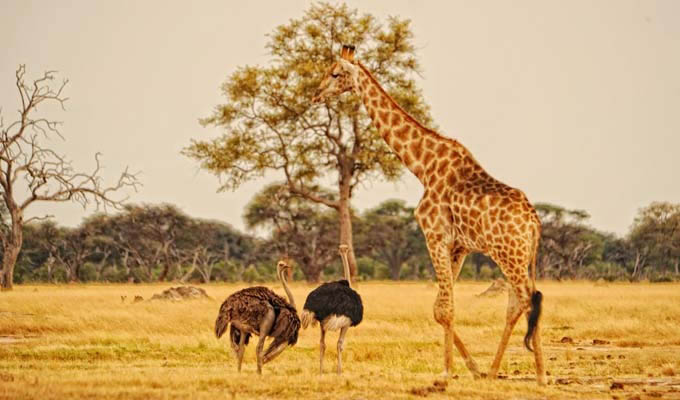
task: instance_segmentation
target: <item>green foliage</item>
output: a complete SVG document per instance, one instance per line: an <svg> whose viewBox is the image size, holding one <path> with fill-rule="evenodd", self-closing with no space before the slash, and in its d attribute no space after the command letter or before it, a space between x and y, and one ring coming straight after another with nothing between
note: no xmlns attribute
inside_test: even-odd
<svg viewBox="0 0 680 400"><path fill-rule="evenodd" d="M255 265L252 264L247 267L243 273L243 281L249 283L258 282L262 281L262 277L255 266Z"/></svg>
<svg viewBox="0 0 680 400"><path fill-rule="evenodd" d="M423 234L414 218L413 208L406 206L404 201L398 200L387 200L376 207L364 213L361 220L357 222L356 247L360 253L367 255L380 261L389 268L391 280L399 280L404 265L410 261L420 264L419 260L415 259L426 250Z"/></svg>
<svg viewBox="0 0 680 400"><path fill-rule="evenodd" d="M364 256L358 258L357 263L358 275L362 281L363 280L373 279L375 275L376 265L376 261L371 258Z"/></svg>
<svg viewBox="0 0 680 400"><path fill-rule="evenodd" d="M346 6L321 3L310 6L303 16L277 28L270 34L267 49L271 58L268 66L244 66L233 72L223 84L221 89L226 101L217 107L212 116L202 119L201 124L223 127L224 136L208 141L195 140L183 153L200 162L201 167L223 177L222 190L234 189L244 182L261 176L267 170L284 171L288 182L314 193L315 180L339 169L342 158L353 164L352 179L356 182L368 177L398 178L401 173L401 164L386 146L363 111L356 96L345 96L326 105L314 106L310 100L326 70L334 61L342 44L351 43L358 47L361 60L404 108L425 124L430 123L429 112L412 77L419 72L409 21L393 17L384 25L371 15L362 15Z"/></svg>
<svg viewBox="0 0 680 400"><path fill-rule="evenodd" d="M494 278L494 273L493 269L489 266L487 265L483 265L480 270L479 279L484 280L490 280Z"/></svg>
<svg viewBox="0 0 680 400"><path fill-rule="evenodd" d="M194 140L183 150L183 154L199 162L202 168L221 177L220 190L234 190L247 181L260 178L266 173L274 172L281 176L289 192L339 211L334 216L341 241L349 241L352 235L351 200L354 188L361 183L375 179L395 180L402 174L402 165L377 132L356 95L348 94L319 105L310 100L329 66L335 61L342 44L353 43L359 50L359 58L403 108L424 124L431 124L429 109L413 79L419 71L409 21L394 17L382 23L370 14L361 14L343 4L315 3L302 16L274 29L266 46L270 59L266 66L244 66L231 73L221 87L224 103L216 107L212 115L200 121L202 125L219 127L224 131L220 137L206 140ZM301 265L308 281L318 281L320 272L328 262L328 256L294 246L290 253ZM321 181L335 174L338 185L332 192L321 188ZM355 268L355 257L352 246L349 256L350 270ZM331 228L331 221L323 221L322 230ZM257 220L259 209L250 209ZM323 239L329 235L315 235ZM285 243L294 243L289 237ZM314 244L321 249L326 245Z"/></svg>
<svg viewBox="0 0 680 400"><path fill-rule="evenodd" d="M271 233L271 242L278 255L293 258L297 263L308 282L319 282L322 269L338 258L337 246L339 242L338 233L339 229L337 212L333 210L322 210L320 206L290 192L285 184L276 183L267 186L261 191L256 194L246 207L244 219L248 228L267 228Z"/></svg>
<svg viewBox="0 0 680 400"><path fill-rule="evenodd" d="M621 265L611 262L598 261L583 268L580 272L579 277L585 279L595 280L600 279L611 282L616 281L625 281L629 280L627 270Z"/></svg>
<svg viewBox="0 0 680 400"><path fill-rule="evenodd" d="M337 232L334 211L329 212L297 196L289 196L272 186L260 192L246 210L246 221L272 233L268 239L257 239L241 233L224 223L197 219L175 212L170 205L131 205L118 214L96 214L87 218L77 228L66 228L49 221L27 224L24 228L24 246L17 262L15 273L17 283L71 281L75 270L79 281L135 282L155 282L167 268L170 278L179 279L196 266L186 279L193 282L221 281L258 283L276 280L275 269L276 261L287 253L295 262L293 280L308 279L305 263L312 263L307 251L328 256L318 263L319 273L326 281L342 277L342 265L337 254ZM557 206L539 207L544 218L542 243L539 255L539 269L543 267L543 278L603 280L609 281L648 280L652 282L678 281L675 224L679 207L663 203L654 203L641 210L627 237L622 238L596 231L585 224L584 213L574 213ZM395 278L385 255L391 250L400 256L399 279L433 279L430 259L410 208L400 201L386 201L377 207L353 217L357 231L356 238L358 277L363 280ZM466 259L458 278L490 280L500 277L502 273L489 257L473 252ZM162 255L166 237L152 230L164 227L166 233L173 232L168 251L169 269ZM169 227L177 222L158 223L154 215L177 216L184 221L174 232Z"/></svg>

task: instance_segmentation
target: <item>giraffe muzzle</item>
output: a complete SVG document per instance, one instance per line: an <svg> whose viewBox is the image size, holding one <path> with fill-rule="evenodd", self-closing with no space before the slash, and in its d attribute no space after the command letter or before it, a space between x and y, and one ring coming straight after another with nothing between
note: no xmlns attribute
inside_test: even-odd
<svg viewBox="0 0 680 400"><path fill-rule="evenodd" d="M323 96L320 94L322 93L316 93L312 99L312 103L317 104L323 102Z"/></svg>

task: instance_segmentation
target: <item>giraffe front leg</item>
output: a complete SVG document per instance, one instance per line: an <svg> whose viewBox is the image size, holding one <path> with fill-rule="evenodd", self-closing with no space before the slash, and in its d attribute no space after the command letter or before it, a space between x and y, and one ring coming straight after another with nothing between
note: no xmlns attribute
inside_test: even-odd
<svg viewBox="0 0 680 400"><path fill-rule="evenodd" d="M454 339L453 322L454 315L453 300L453 284L451 262L449 250L452 242L450 235L445 235L435 231L425 232L426 242L436 275L438 287L438 293L433 308L434 320L443 327L444 333L444 375L451 376L453 369L453 356L452 352Z"/></svg>
<svg viewBox="0 0 680 400"><path fill-rule="evenodd" d="M482 376L476 363L469 353L462 341L455 331L452 323L453 339L454 344L461 355L466 366L476 380ZM452 281L454 284L459 275L465 258L467 254L467 252L461 249L455 249L451 253L451 261ZM452 313L455 309L453 303L454 299L453 294L453 286L452 284L451 305Z"/></svg>
<svg viewBox="0 0 680 400"><path fill-rule="evenodd" d="M441 325L444 331L444 367L445 365L444 376L451 377L453 370L453 341L454 337L453 326L453 310L452 305L448 300L449 296L447 292L443 292L441 288L434 305L434 315L435 321Z"/></svg>

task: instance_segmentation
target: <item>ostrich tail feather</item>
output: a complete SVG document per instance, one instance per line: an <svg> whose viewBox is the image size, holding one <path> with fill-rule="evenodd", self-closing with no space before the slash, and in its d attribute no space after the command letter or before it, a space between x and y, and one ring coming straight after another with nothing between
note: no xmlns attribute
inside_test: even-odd
<svg viewBox="0 0 680 400"><path fill-rule="evenodd" d="M222 313L219 313L215 323L215 334L218 339L224 334L230 321L228 316L224 313L220 312Z"/></svg>
<svg viewBox="0 0 680 400"><path fill-rule="evenodd" d="M310 323L313 327L316 323L315 313L309 310L305 309L304 309L300 317L302 328L305 329L310 325Z"/></svg>

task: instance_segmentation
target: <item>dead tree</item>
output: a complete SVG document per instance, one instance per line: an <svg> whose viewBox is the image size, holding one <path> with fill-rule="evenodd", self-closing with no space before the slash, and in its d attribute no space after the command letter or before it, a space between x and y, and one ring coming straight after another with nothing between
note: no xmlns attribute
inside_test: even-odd
<svg viewBox="0 0 680 400"><path fill-rule="evenodd" d="M35 202L77 202L84 207L93 202L97 208L119 207L126 198L120 196L121 189L129 188L136 189L139 184L136 176L126 170L122 172L117 182L107 186L103 184L100 174L101 167L98 153L94 155L95 165L91 172L81 172L74 170L69 160L43 144L41 140L48 140L57 136L63 139L59 122L37 115L38 107L53 104L59 105L62 109L67 98L62 94L68 82L64 80L59 86L53 86L52 82L55 78L55 71L45 72L43 76L28 84L25 79L26 70L24 65L20 65L16 72L16 85L20 98L20 105L17 118L6 126L0 110L0 187L2 198L9 215L7 226L0 234L3 246L2 269L0 276L0 285L4 291L12 289L14 267L23 242L22 231L23 225L31 220L47 217L35 217L24 219L26 209Z"/></svg>

